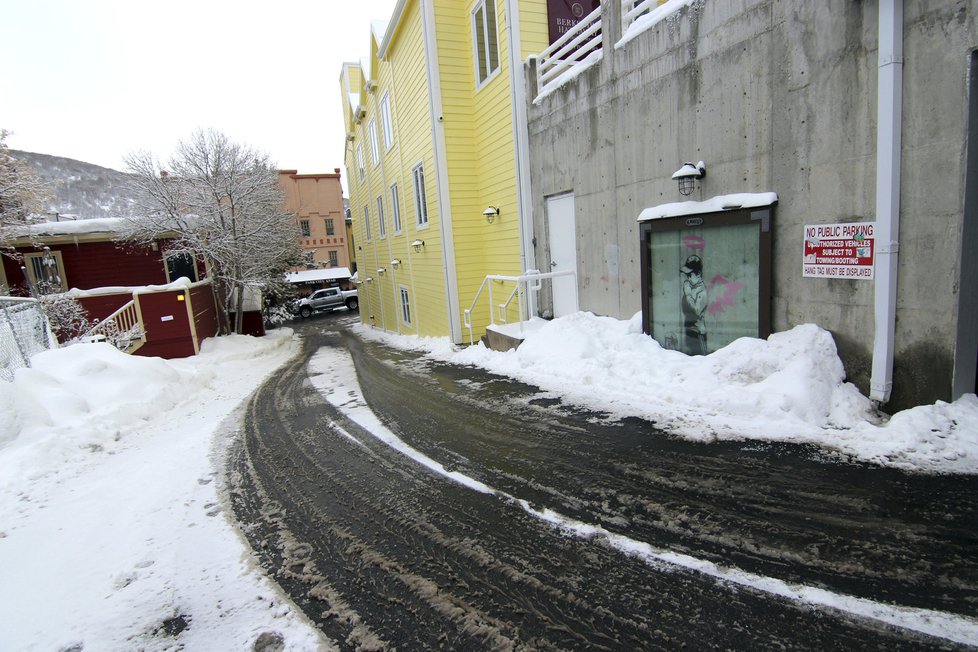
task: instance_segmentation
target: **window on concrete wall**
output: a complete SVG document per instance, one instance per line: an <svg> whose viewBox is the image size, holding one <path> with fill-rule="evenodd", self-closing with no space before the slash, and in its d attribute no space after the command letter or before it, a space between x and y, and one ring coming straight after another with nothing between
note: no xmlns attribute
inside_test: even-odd
<svg viewBox="0 0 978 652"><path fill-rule="evenodd" d="M483 0L475 6L472 16L475 67L477 86L481 86L489 80L499 69L499 63L498 42L496 24L495 0Z"/></svg>
<svg viewBox="0 0 978 652"><path fill-rule="evenodd" d="M370 141L372 162L375 167L379 163L380 157L378 139L376 127L376 120L372 117L368 124L368 129Z"/></svg>
<svg viewBox="0 0 978 652"><path fill-rule="evenodd" d="M369 213L369 207L364 205L364 222L365 238L368 242L372 238L371 231L371 227Z"/></svg>
<svg viewBox="0 0 978 652"><path fill-rule="evenodd" d="M400 298L402 315L402 322L407 325L411 325L411 313L409 295L407 288L404 286L399 286L400 292Z"/></svg>
<svg viewBox="0 0 978 652"><path fill-rule="evenodd" d="M399 200L397 184L396 183L391 186L390 191L392 210L392 219L393 229L395 233L400 233L402 229L401 219L399 205Z"/></svg>
<svg viewBox="0 0 978 652"><path fill-rule="evenodd" d="M301 219L299 225L300 223L300 229L302 237L310 237L311 232L310 229L310 224L308 219Z"/></svg>
<svg viewBox="0 0 978 652"><path fill-rule="evenodd" d="M384 216L383 203L383 199L382 195L376 198L378 221L378 237L383 239L386 235L386 226Z"/></svg>
<svg viewBox="0 0 978 652"><path fill-rule="evenodd" d="M330 267L338 267L338 252L334 250L330 250L328 253L328 259Z"/></svg>
<svg viewBox="0 0 978 652"><path fill-rule="evenodd" d="M643 297L643 329L667 349L678 350L691 355L706 355L742 337L768 337L771 327L771 227L773 207L767 207L658 219L641 223L641 264Z"/></svg>
<svg viewBox="0 0 978 652"><path fill-rule="evenodd" d="M325 228L327 236L331 236L335 235L335 231L334 220L331 218L325 218Z"/></svg>
<svg viewBox="0 0 978 652"><path fill-rule="evenodd" d="M381 116L385 150L389 150L394 145L392 116L391 111L389 93L385 92L381 100Z"/></svg>
<svg viewBox="0 0 978 652"><path fill-rule="evenodd" d="M423 164L419 164L412 170L415 197L416 219L418 227L428 225L428 217L426 201L426 195L424 171Z"/></svg>

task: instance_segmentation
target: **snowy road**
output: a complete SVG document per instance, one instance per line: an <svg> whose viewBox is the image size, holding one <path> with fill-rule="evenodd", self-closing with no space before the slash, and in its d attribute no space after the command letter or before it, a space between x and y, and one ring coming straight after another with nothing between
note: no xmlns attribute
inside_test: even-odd
<svg viewBox="0 0 978 652"><path fill-rule="evenodd" d="M692 647L933 649L974 642L975 622L968 617L978 606L978 503L973 479L916 476L822 459L814 448L731 443L697 444L666 437L642 421L604 422L599 415L575 410L531 388L475 370L434 363L344 334L340 318L330 317L302 325L306 353L274 375L251 400L242 442L231 458L234 509L251 543L278 582L339 648L462 649L631 649ZM360 387L342 367L355 365Z"/></svg>

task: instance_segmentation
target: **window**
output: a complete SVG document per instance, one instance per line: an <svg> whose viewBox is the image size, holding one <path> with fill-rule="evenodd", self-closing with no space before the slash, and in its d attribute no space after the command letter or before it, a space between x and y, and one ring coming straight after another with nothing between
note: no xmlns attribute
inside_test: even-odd
<svg viewBox="0 0 978 652"><path fill-rule="evenodd" d="M377 165L380 159L377 133L376 126L376 120L372 117L368 124L368 128L370 140L372 160L373 165Z"/></svg>
<svg viewBox="0 0 978 652"><path fill-rule="evenodd" d="M335 235L334 219L330 218L325 218L325 228L327 236L331 236Z"/></svg>
<svg viewBox="0 0 978 652"><path fill-rule="evenodd" d="M428 222L428 218L426 202L425 182L423 164L420 164L413 169L413 178L415 199L416 217L418 226L426 226Z"/></svg>
<svg viewBox="0 0 978 652"><path fill-rule="evenodd" d="M496 25L495 0L484 0L478 4L473 12L473 30L474 52L477 81L477 86L483 85L499 68L498 43Z"/></svg>
<svg viewBox="0 0 978 652"><path fill-rule="evenodd" d="M369 213L369 207L364 205L364 219L365 239L369 241L371 238L371 229Z"/></svg>
<svg viewBox="0 0 978 652"><path fill-rule="evenodd" d="M310 237L311 233L310 228L310 224L308 219L301 219L299 225L300 225L301 235L304 237Z"/></svg>
<svg viewBox="0 0 978 652"><path fill-rule="evenodd" d="M334 250L330 250L328 253L328 259L330 267L338 267L338 252Z"/></svg>
<svg viewBox="0 0 978 652"><path fill-rule="evenodd" d="M363 150L362 145L357 145L357 158L359 175L359 179L361 182L364 181L365 175L363 154Z"/></svg>
<svg viewBox="0 0 978 652"><path fill-rule="evenodd" d="M395 233L400 233L402 230L401 219L399 205L399 201L397 184L395 183L390 188L392 211L392 219L393 229Z"/></svg>
<svg viewBox="0 0 978 652"><path fill-rule="evenodd" d="M409 325L411 324L411 316L409 296L407 288L403 286L400 286L400 293L402 316L403 323Z"/></svg>
<svg viewBox="0 0 978 652"><path fill-rule="evenodd" d="M63 263L61 252L48 250L42 253L24 254L24 260L29 280L39 293L44 294L67 291L67 284L63 269Z"/></svg>
<svg viewBox="0 0 978 652"><path fill-rule="evenodd" d="M198 281L196 264L193 256L187 253L172 253L164 255L167 277L168 281L172 282L182 277L186 277L192 282Z"/></svg>
<svg viewBox="0 0 978 652"><path fill-rule="evenodd" d="M384 139L385 150L389 150L394 145L393 134L393 128L391 111L390 106L389 94L385 93L382 98L381 103L381 116Z"/></svg>
<svg viewBox="0 0 978 652"><path fill-rule="evenodd" d="M376 199L378 219L378 237L383 239L386 235L386 227L384 217L383 204L383 200L382 196L378 196Z"/></svg>
<svg viewBox="0 0 978 652"><path fill-rule="evenodd" d="M643 331L652 335L663 348L679 350L691 355L709 354L741 337L767 338L771 331L771 256L773 206L767 206L645 221L640 223L643 308Z"/></svg>

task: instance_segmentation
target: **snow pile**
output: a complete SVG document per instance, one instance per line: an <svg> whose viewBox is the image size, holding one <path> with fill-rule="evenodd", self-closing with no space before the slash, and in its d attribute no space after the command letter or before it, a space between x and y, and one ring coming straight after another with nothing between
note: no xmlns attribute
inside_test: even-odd
<svg viewBox="0 0 978 652"><path fill-rule="evenodd" d="M222 511L219 470L226 442L224 420L265 377L295 353L291 331L284 330L260 339L237 335L204 341L201 355L180 361L124 355L108 344L84 344L41 353L32 358L32 368L17 370L12 383L0 383L0 568L4 569L0 590L0 650L101 649L252 649L254 641L282 638L287 650L318 649L321 638L252 565L249 549Z"/></svg>
<svg viewBox="0 0 978 652"><path fill-rule="evenodd" d="M641 331L641 314L626 321L581 312L550 321L534 320L525 331L525 338L518 350L494 352L481 345L446 354L447 342L414 342L413 348L427 348L434 357L457 364L470 364L532 384L571 403L610 413L614 417L635 416L652 421L671 433L695 440L747 439L814 444L863 461L925 472L978 473L978 399L971 394L951 404L939 403L899 413L887 421L852 384L848 383L831 334L815 325L804 325L763 339L742 338L708 356L694 357L666 349ZM408 348L402 339L376 334L396 346ZM361 326L360 333L377 333Z"/></svg>

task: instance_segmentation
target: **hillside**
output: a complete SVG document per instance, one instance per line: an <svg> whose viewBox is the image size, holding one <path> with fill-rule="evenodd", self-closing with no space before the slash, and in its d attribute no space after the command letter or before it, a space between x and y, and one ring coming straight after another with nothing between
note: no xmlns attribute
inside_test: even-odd
<svg viewBox="0 0 978 652"><path fill-rule="evenodd" d="M131 175L104 167L67 158L10 149L8 154L17 159L24 160L34 168L38 175L51 189L53 196L47 207L50 212L65 215L73 215L80 219L133 216L139 212L136 190L132 186Z"/></svg>

